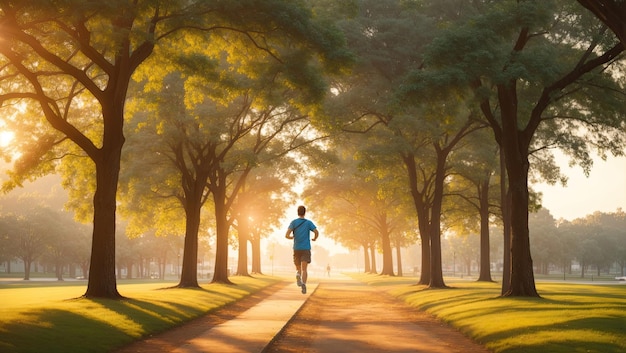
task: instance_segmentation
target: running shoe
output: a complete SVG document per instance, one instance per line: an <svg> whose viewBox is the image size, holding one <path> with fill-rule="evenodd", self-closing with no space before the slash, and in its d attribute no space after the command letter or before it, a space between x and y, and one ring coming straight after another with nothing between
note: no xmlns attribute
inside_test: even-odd
<svg viewBox="0 0 626 353"><path fill-rule="evenodd" d="M297 273L296 276L297 284L300 288L303 285L301 280L301 276L300 273Z"/></svg>
<svg viewBox="0 0 626 353"><path fill-rule="evenodd" d="M306 294L306 284L302 283L301 287L302 291L302 294Z"/></svg>

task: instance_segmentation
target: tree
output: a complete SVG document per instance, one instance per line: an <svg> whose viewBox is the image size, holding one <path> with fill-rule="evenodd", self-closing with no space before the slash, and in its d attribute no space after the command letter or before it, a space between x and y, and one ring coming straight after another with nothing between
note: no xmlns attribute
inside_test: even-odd
<svg viewBox="0 0 626 353"><path fill-rule="evenodd" d="M72 141L95 167L95 188L93 200L93 237L90 273L86 297L120 298L115 281L115 222L116 196L122 147L124 143L124 105L131 78L137 68L152 54L156 43L167 39L179 30L192 28L205 33L218 30L236 32L247 38L249 45L260 48L277 58L281 55L273 50L266 34L276 35L280 33L294 42L306 41L314 48L324 51L323 62L332 65L347 56L330 54L331 48L337 47L337 38L325 27L317 27L312 22L310 12L299 2L277 0L260 2L243 1L231 2L196 1L112 1L96 3L73 0L61 3L34 1L3 2L0 7L1 25L0 40L9 44L0 46L2 65L5 69L0 102L35 102L39 109L30 108L32 119L43 116L48 123L47 129L30 130L36 138L30 140L31 151L23 154L14 177L16 184L26 177L51 172L51 164L40 164L63 154L65 141ZM302 55L289 63L297 68L310 57ZM83 115L82 105L96 107L91 114Z"/></svg>
<svg viewBox="0 0 626 353"><path fill-rule="evenodd" d="M14 218L8 215L4 214L0 218L0 261L6 264L5 270L7 273L11 273L11 263L15 258L16 250L15 248L17 244L12 238L12 227L10 226L15 220Z"/></svg>
<svg viewBox="0 0 626 353"><path fill-rule="evenodd" d="M425 66L439 70L441 82L462 83L474 93L484 117L489 124L504 154L511 200L511 219L512 233L510 286L505 296L538 296L534 283L533 268L528 233L530 155L544 160L545 165L551 165L547 148L562 148L587 171L590 165L589 148L596 148L602 155L608 151L618 155L623 154L624 136L624 115L619 103L623 88L613 73L621 70L616 61L623 48L622 43L616 44L600 29L572 7L557 1L539 2L523 2L511 1L500 5L483 7L483 13L447 30L430 48L426 56Z"/></svg>
<svg viewBox="0 0 626 353"><path fill-rule="evenodd" d="M594 218L603 226L604 230L605 236L611 240L614 245L612 250L614 251L615 255L614 261L619 265L620 276L624 276L624 272L626 268L626 234L623 230L626 225L626 213L620 208L613 213L594 213Z"/></svg>
<svg viewBox="0 0 626 353"><path fill-rule="evenodd" d="M453 270L456 275L457 265L460 261L462 265L461 270L462 272L464 268L466 276L471 276L472 263L476 261L479 256L480 247L479 243L480 237L475 234L457 234L446 237L445 241L447 242L453 257Z"/></svg>
<svg viewBox="0 0 626 353"><path fill-rule="evenodd" d="M23 261L25 270L24 279L30 280L31 265L36 261L42 260L46 254L57 252L56 260L58 260L58 253L64 246L63 241L57 243L63 234L63 227L60 222L58 213L45 206L39 204L32 198L19 199L14 210L17 212L4 215L2 223L8 241L12 243L15 256ZM59 281L63 278L59 275ZM55 261L55 256L51 258Z"/></svg>
<svg viewBox="0 0 626 353"><path fill-rule="evenodd" d="M619 0L577 0L580 4L589 10L599 19L609 27L616 35L625 47L626 45L626 3Z"/></svg>
<svg viewBox="0 0 626 353"><path fill-rule="evenodd" d="M158 23L164 20L150 2L142 2L141 6L121 1L109 2L96 7L91 3L70 1L60 5L35 1L5 2L0 8L2 16L2 40L12 45L2 47L0 52L4 63L11 74L4 76L4 83L9 79L18 90L3 90L0 101L32 101L39 104L39 112L56 131L36 131L42 134L32 143L30 153L25 154L14 177L18 180L34 173L42 174L52 169L41 167L40 162L52 159L51 154L60 154L61 143L68 140L78 145L95 165L97 185L93 200L94 222L90 276L85 296L119 298L116 286L114 268L115 201L120 154L124 139L122 131L124 102L130 77L136 68L153 51L155 34ZM102 120L98 115L91 123L84 121L94 116L83 118L79 116L78 101L87 101L96 100L101 108ZM141 29L147 35L136 37L130 34Z"/></svg>
<svg viewBox="0 0 626 353"><path fill-rule="evenodd" d="M44 243L45 249L41 259L54 265L56 277L59 281L63 281L64 267L71 264L74 260L72 256L76 248L73 243L79 239L84 228L72 219L70 214L60 212L50 209L43 209L46 218L44 222L45 227L42 231L46 233L46 238Z"/></svg>
<svg viewBox="0 0 626 353"><path fill-rule="evenodd" d="M499 196L499 190L495 190L492 185L497 168L497 152L489 142L489 136L482 132L473 134L467 139L471 142L465 144L465 148L457 153L453 159L454 169L461 178L453 176L451 194L461 198L471 209L457 205L456 209L451 211L453 214L452 227L463 233L479 231L480 243L480 251L479 276L478 281L484 281L491 282L490 232L491 216L497 213L494 206L498 204L496 194Z"/></svg>
<svg viewBox="0 0 626 353"><path fill-rule="evenodd" d="M248 242L250 242L252 251L252 265L251 272L261 274L261 241L272 228L276 227L287 205L287 199L293 198L293 193L289 188L291 184L286 180L292 176L280 172L289 166L283 166L279 163L274 163L264 167L256 168L251 173L232 207L231 214L235 221L235 227L237 231L238 245L238 258L237 275L248 276L247 264L248 254Z"/></svg>
<svg viewBox="0 0 626 353"><path fill-rule="evenodd" d="M596 212L583 218L576 219L571 223L575 229L574 233L579 235L578 250L579 258L584 258L586 265L595 265L599 276L602 268L608 271L613 264L619 264L623 271L624 248L621 244L623 243L623 232L621 228L623 224L624 214L620 209L615 213L606 213Z"/></svg>
<svg viewBox="0 0 626 353"><path fill-rule="evenodd" d="M556 221L552 216L548 210L542 208L538 211L529 215L529 232L532 248L531 248L537 273L548 274L548 270L551 264L560 265L560 263L554 262L559 256L559 247L560 243L558 237L558 231L556 225Z"/></svg>
<svg viewBox="0 0 626 353"><path fill-rule="evenodd" d="M135 137L128 143L132 146L141 146L140 153L148 147L150 152L142 163L130 166L135 171L130 173L135 179L134 184L145 183L147 179L139 172L145 168L145 163L159 167L159 175L152 175L145 191L148 198L157 193L159 198L173 197L179 201L185 212L185 247L180 287L197 287L197 249L201 210L207 200L212 199L216 231L216 252L214 282L230 282L227 277L228 244L229 230L235 219L231 210L239 194L245 187L250 173L258 166L277 158L308 142L301 136L309 130L308 116L299 109L284 102L298 100L297 93L268 77L253 78L234 73L223 74L228 82L207 82L195 75L184 80L179 73L170 74L158 91L148 94L145 98L146 103L138 106L156 104L156 114L145 114L145 110L140 108L141 113L136 114L131 126L136 130ZM248 231L243 229L247 222L239 219L240 235L244 236ZM229 94L224 94L222 90L228 90ZM191 100L193 107L187 107Z"/></svg>
<svg viewBox="0 0 626 353"><path fill-rule="evenodd" d="M370 238L376 238L383 256L383 265L380 274L394 276L393 265L392 240L395 236L415 229L414 217L410 216L408 200L404 197L403 186L401 179L394 170L371 169L359 162L359 148L364 139L353 139L353 145L336 149L340 151L336 164L328 166L308 183L303 196L312 203L322 206L325 223L333 224L328 231L329 235L340 243L362 243L366 252L369 244L369 251L376 250L370 245L375 242Z"/></svg>

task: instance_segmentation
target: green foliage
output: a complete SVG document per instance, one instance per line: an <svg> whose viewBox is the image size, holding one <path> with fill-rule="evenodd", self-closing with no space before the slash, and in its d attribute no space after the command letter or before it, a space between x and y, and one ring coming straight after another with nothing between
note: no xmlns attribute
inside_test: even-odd
<svg viewBox="0 0 626 353"><path fill-rule="evenodd" d="M395 89L402 81L406 74L420 66L423 45L429 41L433 33L432 21L424 16L415 8L398 1L371 1L363 0L354 2L356 11L353 16L343 17L340 12L336 14L335 20L344 33L349 47L355 53L356 61L349 75L337 79L333 85L335 94L328 97L324 111L329 127L341 128L352 131L364 131L374 124L387 121L399 109L394 94Z"/></svg>
<svg viewBox="0 0 626 353"><path fill-rule="evenodd" d="M32 141L20 138L20 161L7 188L18 185L26 178L53 172L58 158L66 153L67 144L58 144L66 138L76 143L94 159L92 148L101 144L104 122L97 107L108 99L103 93L112 89L107 87L114 66L124 64L124 54L132 56L127 70L118 71L132 73L150 54L156 42L163 44L158 48L172 48L166 43L180 40L178 48L187 44L184 55L172 55L169 63L160 55L161 62L152 61L144 65L149 75L162 77L174 67L201 70L207 79L220 78L213 57L197 49L237 48L254 62L269 73L280 65L285 81L309 94L309 102L319 100L326 87L318 72L320 66L336 71L350 60L350 54L345 51L342 38L329 23L318 24L304 2L282 1L278 0L262 2L239 1L225 2L201 1L191 2L171 1L164 3L146 0L132 4L122 1L112 1L104 3L77 1L54 2L33 0L5 7L2 14L6 24L17 24L9 33L27 44L20 46L16 40L16 51L22 51L25 58L34 58L20 63L38 73L37 80L43 92L32 92L28 80L17 73L26 73L17 66L8 66L1 101L16 102L30 97L35 103L26 107L33 112L30 116L40 118L45 115L55 129L60 129L64 135L46 132L34 133L33 123L16 125L24 120L8 115L15 122L9 129L29 132ZM48 98L57 102L56 112L46 112L45 105ZM37 37L41 33L54 33L46 37L45 43ZM13 58L7 50L2 60L10 62ZM25 55L30 51L36 51L44 60L35 59L36 55ZM27 22L31 27L20 34L18 24L28 28ZM132 53L124 53L127 43ZM46 130L51 130L47 124L41 124ZM106 111L115 107L105 106ZM67 124L56 119L64 119Z"/></svg>
<svg viewBox="0 0 626 353"><path fill-rule="evenodd" d="M355 150L359 142L349 148L338 148L340 154L336 156L335 163L326 166L324 170L309 180L303 194L308 203L317 205L316 215L319 221L329 226L325 233L346 247L353 249L366 244L376 243L380 244L383 237L403 239L399 243L415 241L417 227L407 195L403 191L404 183L402 177L403 171L395 168L360 168L362 162L357 157L361 154Z"/></svg>
<svg viewBox="0 0 626 353"><path fill-rule="evenodd" d="M570 4L563 7L559 1L529 2L505 1L482 8L452 25L446 26L428 46L424 56L424 69L412 73L401 89L401 97L412 99L423 97L442 97L459 94L489 103L493 108L496 121L500 120L495 87L516 81L518 127L520 131L527 128L532 115L537 113L537 101L549 91L548 105L541 114L541 122L534 134L530 153L536 155L533 172L550 182L565 181L559 174L547 148L561 148L587 173L591 165L591 151L595 150L603 157L608 152L622 156L624 143L623 87L622 76L623 65L613 60L592 70L571 82L570 87L554 88L567 77L576 74L583 64L597 57L616 44L589 16Z"/></svg>

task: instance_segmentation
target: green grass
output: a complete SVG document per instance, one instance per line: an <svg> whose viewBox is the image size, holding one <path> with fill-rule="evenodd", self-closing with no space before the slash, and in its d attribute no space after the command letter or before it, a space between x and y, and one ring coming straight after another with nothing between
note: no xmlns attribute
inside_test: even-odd
<svg viewBox="0 0 626 353"><path fill-rule="evenodd" d="M174 286L175 282L137 281L125 283L118 281L118 291L128 299L123 300L89 299L81 298L85 291L85 282L13 282L9 284L0 282L0 352L38 353L43 352L107 352L145 336L166 330L242 298L280 280L276 277L257 276L253 277L232 277L233 285L206 284L200 289L163 288Z"/></svg>
<svg viewBox="0 0 626 353"><path fill-rule="evenodd" d="M416 285L415 277L410 279L370 275L350 275L371 285L380 286L385 290L408 303L441 319L491 350L498 353L520 353L524 352L543 353L571 353L575 352L596 353L626 352L626 285L598 285L555 283L537 283L537 288L542 298L500 298L500 283L482 283L458 280L446 280L451 289L430 289Z"/></svg>

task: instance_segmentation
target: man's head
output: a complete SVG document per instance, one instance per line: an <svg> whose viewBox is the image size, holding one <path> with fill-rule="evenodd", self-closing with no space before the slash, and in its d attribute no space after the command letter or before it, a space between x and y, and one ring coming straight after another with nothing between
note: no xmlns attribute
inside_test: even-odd
<svg viewBox="0 0 626 353"><path fill-rule="evenodd" d="M303 206L299 206L297 210L298 216L304 216L306 212L306 208Z"/></svg>

